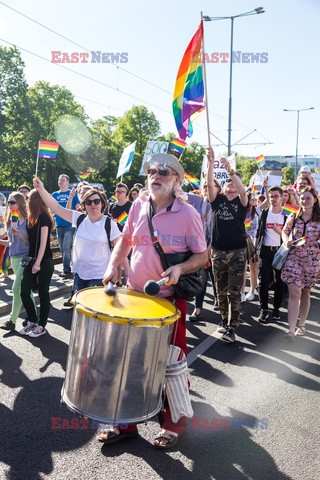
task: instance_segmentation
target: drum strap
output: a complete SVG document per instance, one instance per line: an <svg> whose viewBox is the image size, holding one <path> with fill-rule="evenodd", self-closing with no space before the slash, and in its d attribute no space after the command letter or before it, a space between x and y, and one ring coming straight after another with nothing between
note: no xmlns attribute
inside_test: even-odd
<svg viewBox="0 0 320 480"><path fill-rule="evenodd" d="M112 251L113 246L112 246L110 238L111 226L111 218L107 215L106 214L105 226L105 230L107 235L110 251ZM76 224L76 229L78 229L83 220L86 218L86 214L81 214L78 218Z"/></svg>

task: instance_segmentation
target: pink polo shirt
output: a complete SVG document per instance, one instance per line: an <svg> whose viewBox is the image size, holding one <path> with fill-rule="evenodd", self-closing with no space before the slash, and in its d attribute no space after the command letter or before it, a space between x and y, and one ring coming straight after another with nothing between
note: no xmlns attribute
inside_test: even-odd
<svg viewBox="0 0 320 480"><path fill-rule="evenodd" d="M148 280L152 280L156 281L160 280L163 269L160 259L152 243L148 224L147 215L149 199L143 197L136 200L131 207L128 218L123 231L125 241L131 242L132 246L132 254L131 258L128 285L132 288L138 291L142 291L145 284ZM152 218L153 228L165 253L170 253L185 252L189 250L195 253L199 253L204 252L207 248L200 216L198 212L190 205L183 205L175 198L171 210L163 209ZM163 285L160 290L159 296L166 297L173 294L173 287L169 286Z"/></svg>

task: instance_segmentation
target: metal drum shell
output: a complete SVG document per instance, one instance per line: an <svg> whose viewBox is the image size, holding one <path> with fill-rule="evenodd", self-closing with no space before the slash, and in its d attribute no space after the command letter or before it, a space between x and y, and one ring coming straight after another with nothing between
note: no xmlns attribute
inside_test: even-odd
<svg viewBox="0 0 320 480"><path fill-rule="evenodd" d="M62 399L71 410L81 415L105 424L127 424L144 422L156 415L161 408L163 386L168 352L173 324L181 314L171 303L164 299L147 297L145 294L125 289L118 289L115 304L108 297L106 307L102 308L95 300L95 295L104 302L106 297L102 287L93 287L78 292L75 298L75 303L64 387L62 393ZM141 313L130 311L131 302L141 304ZM102 311L95 311L92 307L95 303ZM146 318L149 310L152 314L152 318ZM159 311L159 317L155 316L155 311ZM164 311L167 316L162 316Z"/></svg>

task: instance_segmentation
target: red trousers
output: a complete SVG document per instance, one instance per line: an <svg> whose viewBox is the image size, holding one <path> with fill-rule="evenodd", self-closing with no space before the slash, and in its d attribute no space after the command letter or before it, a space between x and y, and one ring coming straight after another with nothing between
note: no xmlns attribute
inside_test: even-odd
<svg viewBox="0 0 320 480"><path fill-rule="evenodd" d="M175 345L181 348L181 349L187 357L186 329L186 300L179 298L175 299L175 302L173 302L173 297L168 297L167 299L175 304L176 308L181 312L181 315L174 325L171 338L171 344ZM159 419L161 428L180 434L187 428L188 418L186 417L181 417L177 423L174 423L171 418L170 409L168 403L165 398L165 405L163 410L159 415ZM137 425L133 424L128 426L127 428L119 428L119 430L129 432L133 431L137 429Z"/></svg>

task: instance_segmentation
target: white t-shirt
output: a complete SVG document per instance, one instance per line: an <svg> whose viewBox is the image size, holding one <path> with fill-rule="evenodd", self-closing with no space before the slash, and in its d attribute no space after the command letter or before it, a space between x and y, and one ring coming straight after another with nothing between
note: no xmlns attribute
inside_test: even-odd
<svg viewBox="0 0 320 480"><path fill-rule="evenodd" d="M285 221L285 216L281 213L274 213L269 209L266 221L266 227L264 236L263 241L263 246L281 246L281 236L272 228L276 222L282 231Z"/></svg>
<svg viewBox="0 0 320 480"><path fill-rule="evenodd" d="M85 280L98 279L103 278L106 269L108 265L111 254L107 234L105 229L106 215L100 221L92 223L87 215L77 230L74 238L73 249L73 261L72 268L73 272L78 274L81 279ZM122 235L116 223L111 220L110 241L112 241ZM77 219L83 213L74 211L72 213L72 226L76 228Z"/></svg>

